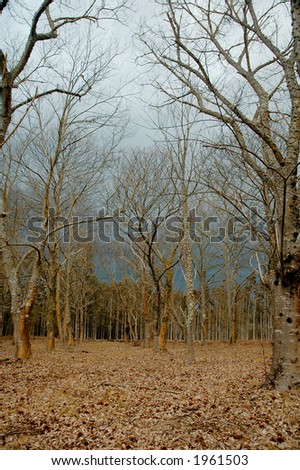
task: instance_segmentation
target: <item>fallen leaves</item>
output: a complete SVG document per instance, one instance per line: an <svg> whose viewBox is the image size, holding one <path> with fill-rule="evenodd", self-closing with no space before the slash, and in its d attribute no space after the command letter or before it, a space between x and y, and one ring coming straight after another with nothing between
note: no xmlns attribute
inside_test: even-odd
<svg viewBox="0 0 300 470"><path fill-rule="evenodd" d="M0 432L4 449L300 449L300 394L296 390L284 395L262 386L265 380L266 359L270 358L271 347L252 342L230 346L218 343L204 345L196 344L196 363L187 366L185 345L181 344L168 344L168 353L161 353L139 347L134 348L122 343L100 342L87 342L72 353L62 350L60 346L52 353L45 352L45 340L39 339L33 342L33 357L25 364L8 360L12 352L12 346L8 340L2 341L2 368L4 400Z"/></svg>

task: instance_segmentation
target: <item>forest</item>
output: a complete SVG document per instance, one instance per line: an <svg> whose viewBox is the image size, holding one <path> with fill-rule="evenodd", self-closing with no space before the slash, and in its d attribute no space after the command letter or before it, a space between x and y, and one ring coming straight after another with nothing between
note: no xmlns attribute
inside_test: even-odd
<svg viewBox="0 0 300 470"><path fill-rule="evenodd" d="M208 0L99 0L36 0L32 2L0 1L1 42L0 51L0 364L3 374L4 407L0 435L5 449L300 449L300 213L299 170L300 114L300 4L298 0Z"/></svg>

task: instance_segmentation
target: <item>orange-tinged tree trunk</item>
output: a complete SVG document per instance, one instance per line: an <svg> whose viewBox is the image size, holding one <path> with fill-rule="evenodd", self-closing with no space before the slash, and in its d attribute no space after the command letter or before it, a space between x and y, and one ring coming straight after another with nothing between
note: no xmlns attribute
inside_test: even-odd
<svg viewBox="0 0 300 470"><path fill-rule="evenodd" d="M18 324L19 330L17 336L18 340L16 346L16 358L24 360L29 359L31 356L30 330L30 314L32 310L33 304L32 306L28 305L22 308L19 315L19 326Z"/></svg>
<svg viewBox="0 0 300 470"><path fill-rule="evenodd" d="M169 315L170 310L168 305L165 305L160 328L159 344L160 350L165 351L166 349L167 337L168 333L169 319L170 313Z"/></svg>
<svg viewBox="0 0 300 470"><path fill-rule="evenodd" d="M168 333L170 314L170 305L172 293L173 281L173 267L167 271L166 276L166 281L164 295L164 309L161 321L159 340L159 346L160 350L165 351L166 347ZM171 263L172 265L175 259L171 258Z"/></svg>
<svg viewBox="0 0 300 470"><path fill-rule="evenodd" d="M151 333L151 313L149 299L148 293L145 285L143 293L143 309L145 322L144 343L145 348L149 348L150 347Z"/></svg>
<svg viewBox="0 0 300 470"><path fill-rule="evenodd" d="M48 351L52 352L55 348L55 337L54 330L52 329L49 331L48 332L47 340L48 346Z"/></svg>
<svg viewBox="0 0 300 470"><path fill-rule="evenodd" d="M22 305L15 313L16 318L14 322L14 327L18 330L15 332L16 346L16 357L19 359L28 359L31 355L30 332L30 316L32 312L37 296L39 288L39 283L41 272L41 260L39 254L33 269L27 292L27 296L26 300Z"/></svg>
<svg viewBox="0 0 300 470"><path fill-rule="evenodd" d="M63 342L62 320L61 314L60 297L60 274L58 271L56 278L56 318L59 336L61 342Z"/></svg>

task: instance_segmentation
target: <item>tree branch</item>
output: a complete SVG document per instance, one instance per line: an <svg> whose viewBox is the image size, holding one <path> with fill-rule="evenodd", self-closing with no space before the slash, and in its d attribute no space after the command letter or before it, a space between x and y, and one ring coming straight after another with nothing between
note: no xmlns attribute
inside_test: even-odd
<svg viewBox="0 0 300 470"><path fill-rule="evenodd" d="M5 7L8 5L9 1L10 0L2 0L0 4L0 14L1 14Z"/></svg>
<svg viewBox="0 0 300 470"><path fill-rule="evenodd" d="M49 6L54 0L44 0L44 1L34 16L31 27L30 33L28 37L26 45L22 55L19 61L15 67L14 67L10 73L10 77L12 82L18 77L25 67L31 54L36 42L44 40L53 39L57 37L57 33L51 31L47 34L38 35L36 31L39 19L40 19L43 13L45 13Z"/></svg>
<svg viewBox="0 0 300 470"><path fill-rule="evenodd" d="M18 109L28 104L33 102L35 100L54 93L64 94L66 95L75 96L81 98L82 94L74 92L72 92L58 88L55 88L50 90L34 95L35 96L29 98L23 102L19 103L19 104L12 108L12 112L14 112Z"/></svg>

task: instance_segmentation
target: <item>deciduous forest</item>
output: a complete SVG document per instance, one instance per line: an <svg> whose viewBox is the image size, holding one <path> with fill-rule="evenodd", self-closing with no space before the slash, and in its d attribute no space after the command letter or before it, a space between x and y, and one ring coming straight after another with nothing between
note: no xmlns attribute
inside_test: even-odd
<svg viewBox="0 0 300 470"><path fill-rule="evenodd" d="M175 0L75 0L36 0L32 2L0 1L0 175L0 362L4 402L0 436L5 449L300 449L300 201L299 178L300 106L300 0Z"/></svg>

